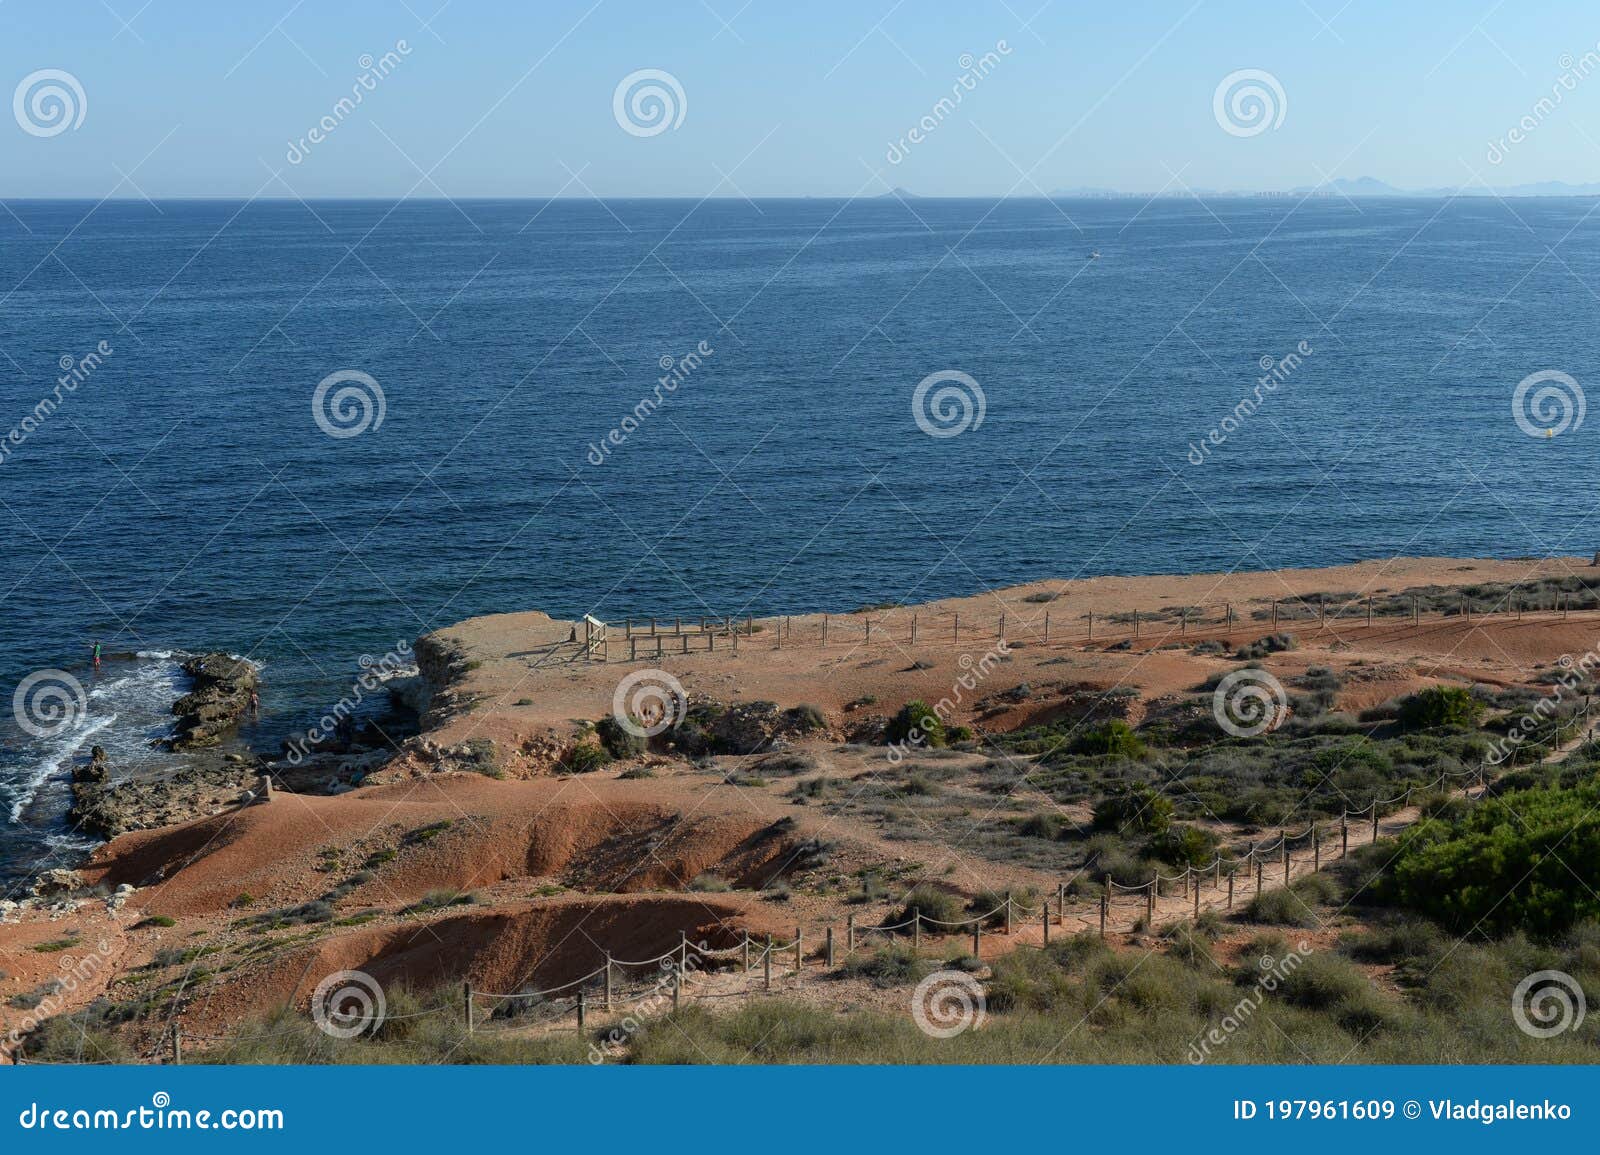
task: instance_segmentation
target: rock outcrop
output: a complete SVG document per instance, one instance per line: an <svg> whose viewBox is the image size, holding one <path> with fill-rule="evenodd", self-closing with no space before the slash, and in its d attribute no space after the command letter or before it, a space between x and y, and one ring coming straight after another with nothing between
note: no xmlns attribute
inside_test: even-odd
<svg viewBox="0 0 1600 1155"><path fill-rule="evenodd" d="M181 667L194 681L193 689L174 704L173 713L178 716L177 733L167 742L170 748L177 751L217 746L250 707L251 696L259 684L259 672L250 662L223 653L210 653L186 660Z"/></svg>
<svg viewBox="0 0 1600 1155"><path fill-rule="evenodd" d="M72 803L67 820L84 832L108 839L135 830L157 827L216 812L238 802L244 793L254 787L261 771L251 762L212 757L202 763L183 766L170 774L152 778L115 780L103 747L94 746L88 763L73 768Z"/></svg>

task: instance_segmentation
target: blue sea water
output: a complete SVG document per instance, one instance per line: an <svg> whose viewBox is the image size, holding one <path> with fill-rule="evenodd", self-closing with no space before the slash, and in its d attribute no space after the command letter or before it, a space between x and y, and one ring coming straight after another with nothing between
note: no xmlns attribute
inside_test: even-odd
<svg viewBox="0 0 1600 1155"><path fill-rule="evenodd" d="M1599 544L1600 417L1551 439L1527 435L1513 418L1512 391L1529 373L1556 369L1588 384L1600 345L1600 220L1593 200L982 201L9 202L0 214L0 438L55 393L62 366L110 350L0 462L0 707L30 672L63 668L89 687L78 729L41 741L0 708L0 874L20 872L62 842L65 761L92 740L144 749L181 686L169 657L85 664L90 640L129 654L225 649L265 663L264 719L246 737L267 748L348 689L361 657L469 615L537 606L559 616L795 612L937 597L1040 577L1333 563L1399 553L1510 555L1585 552ZM955 437L928 436L912 412L917 383L944 369L968 374L984 395L983 421ZM328 436L312 411L318 382L343 369L369 374L383 393L382 420L355 436ZM1297 363L1198 465L1188 459L1275 363L1304 347ZM699 348L698 366L664 372Z"/></svg>

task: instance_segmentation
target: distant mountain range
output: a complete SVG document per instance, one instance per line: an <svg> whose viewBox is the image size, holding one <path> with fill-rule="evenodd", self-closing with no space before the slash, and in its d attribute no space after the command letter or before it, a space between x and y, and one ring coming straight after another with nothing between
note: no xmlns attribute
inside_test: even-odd
<svg viewBox="0 0 1600 1155"><path fill-rule="evenodd" d="M1053 190L1048 194L1050 198L1141 199L1163 198L1178 199L1238 197L1276 198L1331 197L1434 197L1460 196L1541 197L1573 197L1600 196L1600 183L1571 184L1559 181L1548 181L1494 188L1481 186L1441 187L1411 190L1398 188L1375 178L1366 176L1354 179L1337 178L1315 186L1302 186L1280 191L1263 191L1169 188L1153 192L1129 192L1088 186Z"/></svg>

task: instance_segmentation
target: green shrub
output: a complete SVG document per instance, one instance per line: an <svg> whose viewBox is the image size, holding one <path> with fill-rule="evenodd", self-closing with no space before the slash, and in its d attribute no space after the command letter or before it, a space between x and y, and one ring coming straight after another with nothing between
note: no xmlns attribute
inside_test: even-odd
<svg viewBox="0 0 1600 1155"><path fill-rule="evenodd" d="M889 722L885 734L888 744L909 744L937 748L947 745L947 736L944 724L932 708L920 700L913 700L905 705Z"/></svg>
<svg viewBox="0 0 1600 1155"><path fill-rule="evenodd" d="M938 965L931 960L921 958L908 947L888 946L866 955L857 955L847 960L841 970L841 975L869 979L875 986L890 987L905 985L919 981Z"/></svg>
<svg viewBox="0 0 1600 1155"><path fill-rule="evenodd" d="M1058 840L1062 838L1066 827L1065 821L1060 814L1053 812L1043 812L1030 815L1017 822L1016 828L1018 833L1026 837L1039 838L1050 840Z"/></svg>
<svg viewBox="0 0 1600 1155"><path fill-rule="evenodd" d="M603 747L597 744L588 742L578 742L573 745L562 758L559 768L563 773L578 774L597 771L612 761L612 755Z"/></svg>
<svg viewBox="0 0 1600 1155"><path fill-rule="evenodd" d="M690 883L688 889L695 892L708 893L716 893L727 892L733 889L731 883L716 874L710 873L704 873L695 877Z"/></svg>
<svg viewBox="0 0 1600 1155"><path fill-rule="evenodd" d="M1154 835L1161 835L1169 828L1174 808L1172 802L1147 785L1134 784L1117 794L1107 798L1096 804L1093 811L1093 820L1097 828Z"/></svg>
<svg viewBox="0 0 1600 1155"><path fill-rule="evenodd" d="M1127 722L1119 720L1111 720L1101 725L1087 729L1073 742L1073 752L1093 756L1110 756L1134 760L1144 757L1147 747Z"/></svg>
<svg viewBox="0 0 1600 1155"><path fill-rule="evenodd" d="M1220 843L1218 837L1207 829L1190 825L1172 825L1151 839L1148 845L1148 852L1160 860L1179 867L1210 865L1215 860Z"/></svg>
<svg viewBox="0 0 1600 1155"><path fill-rule="evenodd" d="M647 743L644 736L638 733L613 716L607 715L598 721L595 726L595 732L601 746L614 758L625 759L639 756L645 752Z"/></svg>
<svg viewBox="0 0 1600 1155"><path fill-rule="evenodd" d="M1380 896L1437 919L1458 932L1508 933L1520 929L1538 938L1552 938L1584 918L1600 917L1600 896L1581 880L1600 876L1600 784L1592 782L1579 788L1522 790L1480 802L1455 824L1429 819L1411 828L1388 874L1377 884Z"/></svg>
<svg viewBox="0 0 1600 1155"><path fill-rule="evenodd" d="M1408 730L1424 730L1448 727L1469 727L1475 724L1482 711L1482 705L1464 688L1457 686L1434 686L1407 697L1401 701L1398 710L1398 719L1402 727Z"/></svg>
<svg viewBox="0 0 1600 1155"><path fill-rule="evenodd" d="M887 920L889 924L898 924L916 918L925 930L935 933L949 933L955 928L941 925L961 921L964 917L959 899L951 893L929 884L922 884L913 888L908 894L900 910Z"/></svg>

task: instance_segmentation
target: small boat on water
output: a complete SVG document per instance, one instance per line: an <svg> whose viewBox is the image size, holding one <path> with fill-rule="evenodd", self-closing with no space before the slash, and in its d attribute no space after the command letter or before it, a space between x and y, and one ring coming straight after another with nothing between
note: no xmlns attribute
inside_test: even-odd
<svg viewBox="0 0 1600 1155"><path fill-rule="evenodd" d="M1091 251L1089 256L1091 260L1099 259L1101 255L1099 250Z"/></svg>

